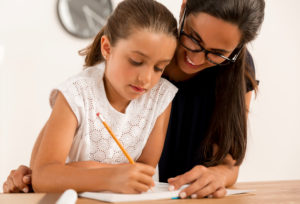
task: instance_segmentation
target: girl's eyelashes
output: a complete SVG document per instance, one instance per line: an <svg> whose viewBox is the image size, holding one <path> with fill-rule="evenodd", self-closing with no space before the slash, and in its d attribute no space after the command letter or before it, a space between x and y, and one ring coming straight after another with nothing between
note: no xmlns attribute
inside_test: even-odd
<svg viewBox="0 0 300 204"><path fill-rule="evenodd" d="M140 66L144 63L143 62L139 62L134 60L130 58L129 57L129 61L132 65L136 66ZM159 68L161 67L154 66L154 70L157 72L163 72L164 70L164 68Z"/></svg>
<svg viewBox="0 0 300 204"><path fill-rule="evenodd" d="M132 65L137 66L139 66L143 64L143 62L139 62L134 60L130 58L129 57L129 61Z"/></svg>
<svg viewBox="0 0 300 204"><path fill-rule="evenodd" d="M156 66L154 66L154 70L158 72L163 72L164 70L164 68L160 68Z"/></svg>

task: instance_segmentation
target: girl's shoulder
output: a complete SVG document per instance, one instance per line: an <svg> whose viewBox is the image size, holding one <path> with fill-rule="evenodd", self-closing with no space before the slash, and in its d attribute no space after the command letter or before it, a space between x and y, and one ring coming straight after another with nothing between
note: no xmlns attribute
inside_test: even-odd
<svg viewBox="0 0 300 204"><path fill-rule="evenodd" d="M161 78L157 84L153 87L151 91L157 92L158 91L164 91L162 92L168 91L177 92L178 88L172 83L168 80L164 78Z"/></svg>
<svg viewBox="0 0 300 204"><path fill-rule="evenodd" d="M84 69L80 72L69 79L77 80L75 79L81 79L98 80L103 78L103 76L105 67L104 63L103 63L90 67L88 67Z"/></svg>
<svg viewBox="0 0 300 204"><path fill-rule="evenodd" d="M91 85L96 83L103 79L104 69L104 65L100 64L98 64L98 65L90 67L88 67L82 70L78 73L68 78L63 82L59 85L62 86L72 86L76 84L81 84L81 86Z"/></svg>
<svg viewBox="0 0 300 204"><path fill-rule="evenodd" d="M152 98L157 98L157 100L160 100L160 98L170 97L173 98L177 92L178 90L178 88L173 84L169 81L167 79L161 78L159 81L146 95L148 95Z"/></svg>
<svg viewBox="0 0 300 204"><path fill-rule="evenodd" d="M157 84L150 90L145 94L136 100L144 107L149 106L150 106L152 110L156 110L156 114L159 115L163 112L168 105L173 99L178 91L177 87L167 80L163 78L161 78Z"/></svg>

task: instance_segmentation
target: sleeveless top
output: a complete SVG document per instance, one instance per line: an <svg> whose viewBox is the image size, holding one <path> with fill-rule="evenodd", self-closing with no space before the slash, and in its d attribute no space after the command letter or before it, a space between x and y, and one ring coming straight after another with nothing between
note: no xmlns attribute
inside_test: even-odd
<svg viewBox="0 0 300 204"><path fill-rule="evenodd" d="M53 109L58 92L62 93L76 117L78 122L78 125L69 154L67 162L94 160L99 162L112 164L121 163L128 163L127 159L102 123L96 115L99 111L120 142L135 161L139 158L158 117L160 116L171 102L177 92L177 88L167 80L162 78L153 88L138 98L131 101L127 107L125 113L121 113L112 107L107 98L104 86L103 77L106 64L102 63L86 69L59 85L56 89L52 90L50 97L50 104Z"/></svg>

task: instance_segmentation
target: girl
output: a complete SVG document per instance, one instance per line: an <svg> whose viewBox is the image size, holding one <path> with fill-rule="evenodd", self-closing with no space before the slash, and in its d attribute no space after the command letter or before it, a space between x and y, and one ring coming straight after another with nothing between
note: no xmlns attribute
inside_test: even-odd
<svg viewBox="0 0 300 204"><path fill-rule="evenodd" d="M101 191L106 190L124 193L138 193L146 191L154 185L153 175L161 153L169 118L172 100L177 90L171 83L161 77L164 69L171 60L176 47L177 26L175 18L164 6L152 0L126 0L120 3L108 20L107 25L99 32L91 46L79 53L86 55L85 62L86 69L77 75L72 77L52 91L50 98L50 102L53 109L50 117L42 133L42 137L32 156L32 181L33 189L37 192L61 192L69 188L79 191ZM103 116L125 148L137 163L132 165L128 163L127 159L102 123L96 118L97 111ZM73 162L73 165L66 165L67 156L69 162Z"/></svg>

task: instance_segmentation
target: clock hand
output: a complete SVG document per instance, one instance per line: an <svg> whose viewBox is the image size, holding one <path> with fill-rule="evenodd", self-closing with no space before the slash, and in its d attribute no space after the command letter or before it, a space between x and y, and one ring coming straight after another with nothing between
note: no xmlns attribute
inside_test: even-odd
<svg viewBox="0 0 300 204"><path fill-rule="evenodd" d="M98 27L95 25L94 20L100 24L103 25L105 25L106 21L107 20L97 14L91 9L86 5L84 5L82 9L87 21L89 27L95 31L97 34L98 30Z"/></svg>

